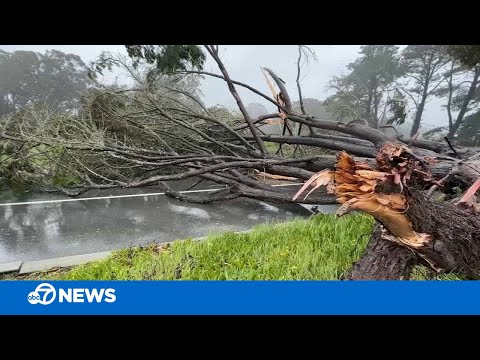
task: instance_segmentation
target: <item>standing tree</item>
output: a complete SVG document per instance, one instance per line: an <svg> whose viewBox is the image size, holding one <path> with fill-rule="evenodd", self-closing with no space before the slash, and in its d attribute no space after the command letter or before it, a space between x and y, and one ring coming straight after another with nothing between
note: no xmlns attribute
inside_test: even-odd
<svg viewBox="0 0 480 360"><path fill-rule="evenodd" d="M444 87L438 89L437 95L442 97L447 96L447 104L445 105L449 121L448 132L448 138L453 139L462 123L464 122L466 116L477 109L480 104L480 63L472 67L462 65L459 60L453 59L449 65L449 69L446 73L447 83Z"/></svg>
<svg viewBox="0 0 480 360"><path fill-rule="evenodd" d="M86 66L78 55L66 54L57 50L51 50L43 54L27 51L17 51L10 53L0 50L0 116L38 102L44 102L54 108L66 110L73 110L78 108L81 94L86 90L89 83Z"/></svg>
<svg viewBox="0 0 480 360"><path fill-rule="evenodd" d="M480 45L448 45L448 53L454 58L460 61L463 65L471 67L476 67L474 66L480 65Z"/></svg>
<svg viewBox="0 0 480 360"><path fill-rule="evenodd" d="M391 45L368 45L361 47L360 56L357 60L346 67L350 70L350 73L342 77L333 79L331 85L337 92L327 100L330 110L338 115L340 113L357 118L365 119L371 127L377 128L381 125L380 120L384 117L386 109L382 110L382 104L388 100L388 92L393 89L388 88L402 75L402 69L398 53L399 47Z"/></svg>
<svg viewBox="0 0 480 360"><path fill-rule="evenodd" d="M444 46L434 45L408 45L402 52L402 60L406 73L408 81L407 86L412 82L411 87L407 89L400 87L402 91L410 97L414 104L416 109L410 134L411 138L418 132L427 100L445 79L441 71L448 59Z"/></svg>
<svg viewBox="0 0 480 360"><path fill-rule="evenodd" d="M457 133L456 139L459 144L466 146L480 147L480 111L477 112L470 115L466 116L463 123L461 124Z"/></svg>

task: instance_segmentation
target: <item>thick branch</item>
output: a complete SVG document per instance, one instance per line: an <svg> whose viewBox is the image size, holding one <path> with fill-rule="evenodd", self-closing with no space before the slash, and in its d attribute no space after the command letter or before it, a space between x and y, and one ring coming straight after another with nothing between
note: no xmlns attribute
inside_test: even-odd
<svg viewBox="0 0 480 360"><path fill-rule="evenodd" d="M165 194L166 195L181 201L185 201L193 203L207 204L215 202L226 201L234 199L239 197L241 195L237 192L235 192L230 189L223 189L219 191L209 195L205 196L194 196L183 194L177 191L175 191L166 183L162 182L161 185L166 189Z"/></svg>
<svg viewBox="0 0 480 360"><path fill-rule="evenodd" d="M238 81L232 80L231 81L232 83L236 85L241 86L249 90L263 98L287 113L287 109L280 104L279 104L273 99L269 96L263 93L247 84ZM204 71L184 71L185 73L192 74L196 74L205 75L221 79L226 81L226 78L224 76L217 74Z"/></svg>
<svg viewBox="0 0 480 360"><path fill-rule="evenodd" d="M363 156L373 158L376 152L373 147L364 146L346 142L342 141L338 141L334 139L325 139L308 137L296 136L286 136L270 135L268 136L260 136L265 141L289 144L297 144L321 147L339 151L344 150L355 155L359 156Z"/></svg>
<svg viewBox="0 0 480 360"><path fill-rule="evenodd" d="M361 139L367 140L373 143L378 149L382 144L388 140L388 137L381 132L377 130L370 127L361 125L354 123L347 124L339 122L327 120L321 120L317 118L313 117L303 117L295 115L288 115L288 118L296 122L301 123L317 128L336 131L354 136Z"/></svg>
<svg viewBox="0 0 480 360"><path fill-rule="evenodd" d="M235 99L240 110L245 119L254 138L262 154L265 156L267 152L262 141L259 136L258 132L251 119L239 95L236 90L234 85L223 63L216 52L206 45L207 50L215 60L220 70L224 76L224 78L228 85L229 90Z"/></svg>

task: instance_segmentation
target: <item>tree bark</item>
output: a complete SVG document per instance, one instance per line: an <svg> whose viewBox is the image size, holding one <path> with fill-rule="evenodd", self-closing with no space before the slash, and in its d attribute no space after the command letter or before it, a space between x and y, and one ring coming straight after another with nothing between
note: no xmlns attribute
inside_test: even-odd
<svg viewBox="0 0 480 360"><path fill-rule="evenodd" d="M424 90L422 94L422 97L416 112L412 127L410 134L410 137L413 138L417 133L420 127L420 125L427 97L428 83L428 79L426 83L424 86Z"/></svg>
<svg viewBox="0 0 480 360"><path fill-rule="evenodd" d="M452 127L450 125L448 136L449 138L453 138L453 137L462 123L470 102L473 98L475 94L477 87L479 83L480 71L480 66L478 66L475 71L474 79L472 81L467 94L464 99L458 115L456 120Z"/></svg>
<svg viewBox="0 0 480 360"><path fill-rule="evenodd" d="M408 189L407 194L409 207L406 214L411 221L415 231L431 235L433 239L415 250L432 266L439 271L454 271L465 275L470 278L480 278L480 217L454 204L443 205L430 202L418 190Z"/></svg>
<svg viewBox="0 0 480 360"><path fill-rule="evenodd" d="M415 249L393 241L394 237L382 238L382 225L377 223L365 251L343 279L349 280L408 280L415 265L420 264L424 265L439 273L454 271L465 276L470 279L480 279L480 221L479 217L452 204L442 205L431 203L420 193L413 190L409 196L409 207L407 214L415 231L431 235L433 239L422 246Z"/></svg>
<svg viewBox="0 0 480 360"><path fill-rule="evenodd" d="M409 280L412 269L418 262L418 256L410 250L393 242L387 241L381 238L382 229L380 224L376 224L374 231L364 252L360 259L352 267L344 277L343 280Z"/></svg>
<svg viewBox="0 0 480 360"><path fill-rule="evenodd" d="M366 105L366 109L365 118L368 123L373 127L373 123L371 121L371 115L370 117L371 111L371 106L373 98L373 91L375 91L371 88L369 88L367 104Z"/></svg>

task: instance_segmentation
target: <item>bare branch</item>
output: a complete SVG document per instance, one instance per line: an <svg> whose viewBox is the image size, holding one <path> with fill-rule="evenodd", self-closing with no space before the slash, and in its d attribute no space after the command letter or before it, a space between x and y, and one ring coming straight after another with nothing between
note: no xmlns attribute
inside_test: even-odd
<svg viewBox="0 0 480 360"><path fill-rule="evenodd" d="M205 44L207 50L215 60L227 83L230 91L236 101L239 108L242 113L257 144L263 156L266 156L266 150L262 141L259 136L256 128L253 124L247 111L238 93L237 92L233 83L229 76L229 75L218 55L212 48Z"/></svg>
<svg viewBox="0 0 480 360"><path fill-rule="evenodd" d="M314 138L310 137L286 136L271 135L267 136L262 136L262 140L272 142L290 144L297 144L313 146L317 146L339 151L344 150L349 152L355 155L369 157L375 157L376 150L373 146L368 147L342 141L335 140L334 138L326 139Z"/></svg>
<svg viewBox="0 0 480 360"><path fill-rule="evenodd" d="M232 80L231 81L232 83L236 85L241 86L249 90L263 98L284 111L287 112L287 109L280 104L279 104L273 99L269 96L263 93L249 85L238 81ZM221 79L226 81L225 77L221 75L209 72L203 71L183 71L183 73L190 74L194 74L205 75Z"/></svg>

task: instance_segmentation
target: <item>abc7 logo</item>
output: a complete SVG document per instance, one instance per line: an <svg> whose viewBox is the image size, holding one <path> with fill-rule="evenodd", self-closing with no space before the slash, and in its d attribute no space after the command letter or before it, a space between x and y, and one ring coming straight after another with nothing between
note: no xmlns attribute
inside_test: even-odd
<svg viewBox="0 0 480 360"><path fill-rule="evenodd" d="M42 283L36 287L35 291L28 293L27 300L32 304L37 304L46 305L50 304L55 300L56 296L56 292L55 288L51 285L47 283Z"/></svg>

